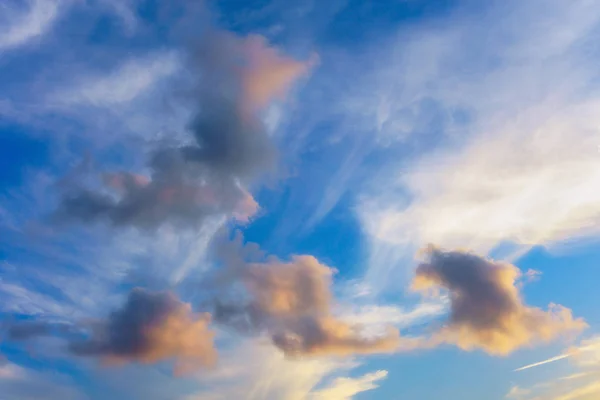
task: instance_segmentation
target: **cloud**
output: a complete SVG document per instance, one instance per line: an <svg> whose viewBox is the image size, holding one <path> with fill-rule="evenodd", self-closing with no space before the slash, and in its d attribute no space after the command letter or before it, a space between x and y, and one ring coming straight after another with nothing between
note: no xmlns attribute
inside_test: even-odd
<svg viewBox="0 0 600 400"><path fill-rule="evenodd" d="M314 257L305 255L293 256L289 262L284 262L273 257L263 262L248 261L247 257L257 250L250 245L243 249L239 249L241 237L238 242L227 244L220 250L226 268L210 278L202 287L213 291L216 302L214 315L216 322L230 326L241 332L268 332L274 345L290 356L310 355L314 356L363 354L393 352L400 345L400 338L397 330L388 325L382 334L371 336L363 334L361 325L346 322L333 314L332 276L335 271L331 268L322 264Z"/></svg>
<svg viewBox="0 0 600 400"><path fill-rule="evenodd" d="M600 387L598 384L600 377L600 336L593 336L582 340L577 346L572 346L566 349L562 354L518 368L514 371L521 371L555 362L561 360L567 359L574 369L569 375L564 376L560 376L544 382L534 384L527 388L521 390L522 396L513 398L526 399L551 398L555 400L588 399L596 399L600 393Z"/></svg>
<svg viewBox="0 0 600 400"><path fill-rule="evenodd" d="M49 322L41 321L26 321L22 322L15 322L8 324L8 338L12 340L26 340L34 337L52 335L53 333L60 334L70 333L73 330L70 325L62 324L53 324Z"/></svg>
<svg viewBox="0 0 600 400"><path fill-rule="evenodd" d="M567 349L565 353L537 362L515 369L515 372L524 370L543 365L568 358L580 368L586 368L600 366L600 336L595 336L590 338L582 340L579 346L575 346Z"/></svg>
<svg viewBox="0 0 600 400"><path fill-rule="evenodd" d="M443 289L449 291L450 303L450 315L446 325L433 335L433 341L452 343L465 350L470 350L478 348L495 355L506 355L523 346L531 346L541 342L547 342L567 333L577 333L588 326L582 319L574 319L569 308L551 304L549 311L525 305L515 284L521 273L519 269L511 264L485 259L474 254L458 251L445 251L431 247L427 250L428 262L418 265L412 287L416 291L424 292Z"/></svg>
<svg viewBox="0 0 600 400"><path fill-rule="evenodd" d="M24 45L41 36L51 28L57 17L59 12L57 2L53 0L27 0L24 5L15 4L10 0L0 6L0 27L0 51L12 49Z"/></svg>
<svg viewBox="0 0 600 400"><path fill-rule="evenodd" d="M478 15L457 12L451 20L431 23L418 29L400 29L397 36L376 51L383 59L370 74L368 93L364 99L351 99L372 118L371 132L377 132L377 112L371 111L383 102L387 140L378 149L393 151L394 159L380 164L364 166L371 172L356 198L358 215L371 243L369 281L383 289L393 268L408 267L413 250L432 242L449 249L464 247L485 255L499 244L509 241L528 247L538 244L550 246L561 241L596 235L600 213L598 193L592 190L600 184L600 158L598 154L598 87L595 68L597 56L587 51L584 44L592 39L598 23L598 4L586 1L534 1L528 2L509 1L491 5ZM388 251L388 246L401 250Z"/></svg>
<svg viewBox="0 0 600 400"><path fill-rule="evenodd" d="M514 370L516 372L521 371L532 368L550 363L568 358L571 355L567 354L563 354L563 355L556 356L548 359L521 367Z"/></svg>
<svg viewBox="0 0 600 400"><path fill-rule="evenodd" d="M312 400L350 400L357 394L377 388L377 382L386 378L388 374L384 369L355 378L337 378L327 387L312 393L309 398Z"/></svg>
<svg viewBox="0 0 600 400"><path fill-rule="evenodd" d="M72 400L81 400L88 399L76 386L69 378L55 371L50 374L24 367L8 361L0 361L0 391L4 399L20 399L53 400L57 399Z"/></svg>
<svg viewBox="0 0 600 400"><path fill-rule="evenodd" d="M247 37L247 53L249 68L242 73L242 81L244 93L244 103L249 107L260 109L266 106L274 99L283 100L292 83L298 77L307 73L317 61L316 54L307 62L301 62L281 56L275 49L269 47L264 37L257 35Z"/></svg>
<svg viewBox="0 0 600 400"><path fill-rule="evenodd" d="M179 60L174 52L159 52L140 58L134 58L126 61L113 71L105 75L82 77L69 88L64 88L49 97L51 102L59 102L62 106L72 107L91 106L121 106L130 102L154 86L162 79L176 73L179 66Z"/></svg>
<svg viewBox="0 0 600 400"><path fill-rule="evenodd" d="M215 369L202 374L198 379L206 388L186 398L186 400L208 400L240 398L251 400L301 400L310 399L311 394L324 379L335 374L344 373L358 366L358 363L350 359L341 359L332 357L291 359L270 344L258 339L246 339L241 341L237 341L229 348L222 350L219 364Z"/></svg>
<svg viewBox="0 0 600 400"><path fill-rule="evenodd" d="M246 222L259 207L244 187L274 168L276 151L259 113L273 99L283 96L295 79L307 72L311 64L299 62L281 55L260 37L241 38L228 33L215 31L206 34L204 39L186 54L184 64L188 74L185 85L176 96L192 103L195 111L189 125L192 139L189 143L174 146L165 144L152 153L148 164L152 173L148 178L132 172L105 173L104 181L91 188L82 184L72 184L66 189L56 216L63 220L108 221L117 226L133 226L144 229L154 229L168 222L180 226L200 226L208 216L231 214ZM91 88L87 88L78 95L96 102L130 100L129 94L140 90L107 91L106 85L101 82ZM134 68L125 75L136 75L136 81L147 87L149 73L138 74ZM121 71L115 80L122 82Z"/></svg>
<svg viewBox="0 0 600 400"><path fill-rule="evenodd" d="M118 363L137 362L146 364L169 360L176 360L175 373L183 373L202 367L208 367L215 364L217 355L213 343L214 334L209 330L210 315L206 314L194 314L189 304L183 303L170 293L162 292L151 292L138 288L131 291L124 307L112 313L108 319L95 327L90 338L82 341L73 341L69 347L74 354L85 356L100 356L108 363Z"/></svg>

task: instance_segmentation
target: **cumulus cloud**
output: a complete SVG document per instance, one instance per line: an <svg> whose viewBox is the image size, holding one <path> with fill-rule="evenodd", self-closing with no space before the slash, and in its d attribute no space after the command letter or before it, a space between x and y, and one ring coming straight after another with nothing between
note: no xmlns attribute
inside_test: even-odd
<svg viewBox="0 0 600 400"><path fill-rule="evenodd" d="M183 56L183 67L188 72L185 87L175 90L176 96L192 103L194 111L189 126L191 137L186 143L174 146L166 144L154 151L149 162L150 176L145 177L129 172L109 173L104 181L91 188L82 184L71 184L64 194L57 215L63 219L74 219L86 221L106 220L114 224L153 229L168 221L180 225L200 225L208 215L232 214L244 222L259 208L244 187L275 167L276 151L259 113L273 100L282 97L297 78L307 72L313 62L300 62L279 54L277 50L268 46L264 39L254 36L244 38L223 32L214 31L206 34L204 39ZM106 90L101 86L82 94L87 98L107 98ZM127 99L127 93L111 93L107 97L118 100ZM146 86L146 79L142 76L136 79Z"/></svg>
<svg viewBox="0 0 600 400"><path fill-rule="evenodd" d="M243 332L268 332L274 345L290 356L314 355L334 355L345 356L355 354L365 354L395 351L400 344L400 337L397 330L388 326L383 334L375 335L366 335L361 325L345 321L333 314L332 277L335 271L311 256L302 255L293 257L288 263L275 258L260 262L249 262L242 256L232 256L236 252L229 250L225 260L226 268L211 280L207 287L217 287L215 297L219 299L215 307L215 320Z"/></svg>
<svg viewBox="0 0 600 400"><path fill-rule="evenodd" d="M431 246L427 251L428 261L419 265L411 287L415 290L422 292L445 290L450 294L450 316L445 326L431 338L434 343L452 343L465 350L480 349L495 355L506 355L523 346L531 346L541 342L548 342L563 334L582 331L588 325L581 319L573 317L570 309L557 305L551 304L548 311L525 305L515 281L521 276L520 270L512 264L486 259L470 253L459 251L445 251Z"/></svg>
<svg viewBox="0 0 600 400"><path fill-rule="evenodd" d="M216 361L217 354L213 344L214 335L209 329L210 315L193 313L189 304L183 303L170 293L164 292L151 292L139 288L131 291L124 307L112 313L108 319L95 326L90 338L82 341L73 341L70 345L70 350L76 355L101 357L109 364L116 363L137 362L145 364L168 360L175 360L175 373L183 373L202 367L211 367Z"/></svg>

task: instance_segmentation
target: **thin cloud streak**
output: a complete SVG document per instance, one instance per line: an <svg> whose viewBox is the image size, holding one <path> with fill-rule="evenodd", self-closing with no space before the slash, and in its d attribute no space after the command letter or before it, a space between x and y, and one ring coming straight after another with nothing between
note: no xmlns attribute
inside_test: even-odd
<svg viewBox="0 0 600 400"><path fill-rule="evenodd" d="M563 354L565 355L561 355L550 358L546 360L527 365L516 369L513 372L523 371L524 370L543 365L557 361L565 359L571 356L571 354Z"/></svg>

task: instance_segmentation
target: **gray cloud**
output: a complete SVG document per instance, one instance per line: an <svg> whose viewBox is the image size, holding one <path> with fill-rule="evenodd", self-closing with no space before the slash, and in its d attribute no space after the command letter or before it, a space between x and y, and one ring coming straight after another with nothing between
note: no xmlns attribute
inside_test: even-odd
<svg viewBox="0 0 600 400"><path fill-rule="evenodd" d="M185 63L189 76L183 87L176 90L177 96L191 103L195 111L189 124L192 141L184 145L163 147L154 151L149 162L152 176L146 177L127 172L112 174L95 189L73 184L63 195L57 214L61 220L108 221L115 225L152 229L166 222L170 222L180 226L201 224L206 217L218 214L235 214L242 220L249 218L259 207L244 188L257 178L273 169L276 161L276 149L259 114L272 100L282 97L295 79L307 71L311 63L299 62L281 55L259 36L241 37L217 31L210 33L186 54Z"/></svg>
<svg viewBox="0 0 600 400"><path fill-rule="evenodd" d="M255 256L262 256L254 250L239 249L240 242L227 246L222 252L225 266L202 287L213 291L213 296L217 298L214 315L215 321L243 333L268 333L271 337L273 344L290 356L313 355L344 355L394 352L402 342L397 330L390 327L384 335L375 337L364 336L361 325L345 322L333 314L332 276L336 270L320 263L315 257L305 255L295 256L289 261L282 261L273 257L256 261Z"/></svg>
<svg viewBox="0 0 600 400"><path fill-rule="evenodd" d="M517 281L522 275L519 269L512 264L491 260L469 253L458 251L445 251L431 247L427 250L428 262L420 264L417 268L413 284L413 289L424 292L443 289L448 291L451 303L451 312L446 325L432 337L432 343L452 343L465 350L479 348L491 354L503 355L510 353L518 348L552 340L564 333L582 331L587 325L581 318L574 319L570 310L559 305L551 304L548 311L525 305L521 297Z"/></svg>
<svg viewBox="0 0 600 400"><path fill-rule="evenodd" d="M11 340L26 340L32 338L41 336L62 335L68 334L74 332L72 325L62 324L55 324L44 321L22 321L20 322L13 322L8 325L7 330L7 337Z"/></svg>
<svg viewBox="0 0 600 400"><path fill-rule="evenodd" d="M217 356L213 343L214 334L209 330L210 315L193 313L189 304L183 303L170 293L164 292L151 292L138 288L131 291L124 307L112 313L108 319L95 326L90 338L80 341L71 341L70 350L76 355L101 357L108 363L124 363L129 362L152 363L167 360L176 360L176 374L213 365Z"/></svg>

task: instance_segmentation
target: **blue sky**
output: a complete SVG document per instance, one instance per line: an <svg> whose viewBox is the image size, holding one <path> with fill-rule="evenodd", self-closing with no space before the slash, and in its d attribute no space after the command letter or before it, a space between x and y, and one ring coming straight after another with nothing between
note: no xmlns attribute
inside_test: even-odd
<svg viewBox="0 0 600 400"><path fill-rule="evenodd" d="M589 0L470 1L458 0L317 1L313 0L200 1L118 0L7 0L0 7L0 400L27 399L312 399L520 399L591 400L600 397L600 320L597 313L600 218L600 72L600 2Z"/></svg>

